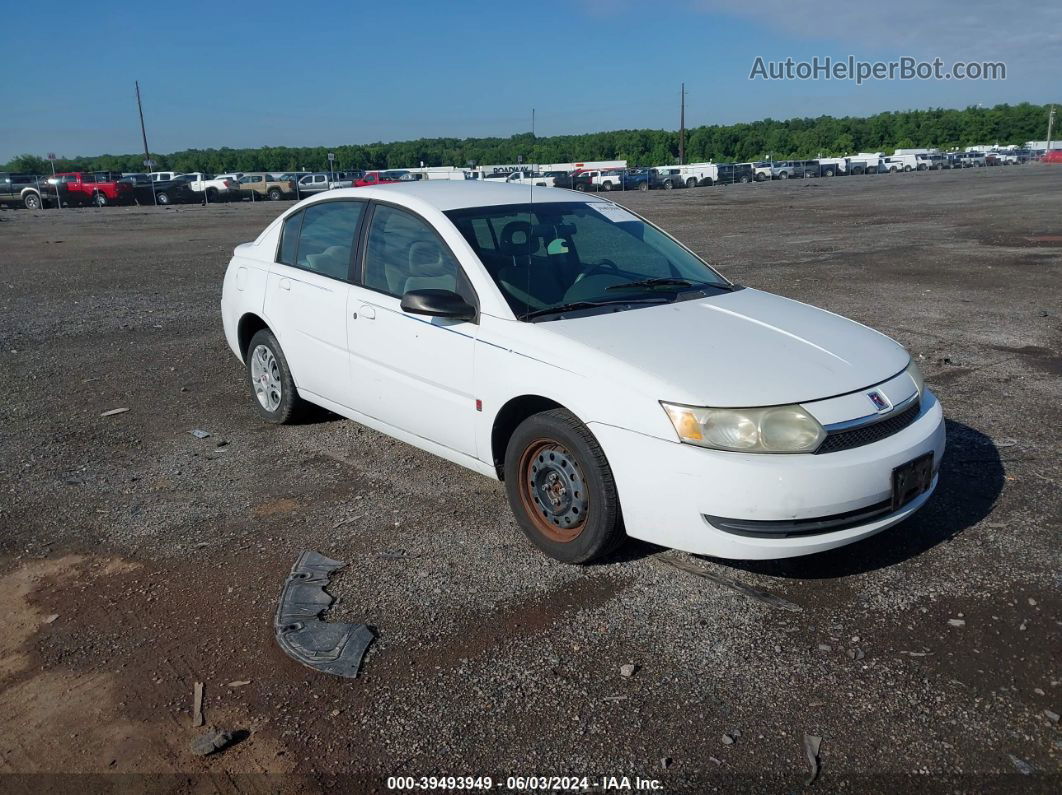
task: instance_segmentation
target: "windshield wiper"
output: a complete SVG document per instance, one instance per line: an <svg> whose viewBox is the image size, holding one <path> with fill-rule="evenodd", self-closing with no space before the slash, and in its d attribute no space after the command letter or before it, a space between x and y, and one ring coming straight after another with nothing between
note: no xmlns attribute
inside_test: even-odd
<svg viewBox="0 0 1062 795"><path fill-rule="evenodd" d="M628 304L648 304L669 303L668 299L637 299L633 300L617 299L608 301L579 301L531 311L520 316L520 320L527 320L542 316L553 314L560 314L571 311L608 306Z"/></svg>
<svg viewBox="0 0 1062 795"><path fill-rule="evenodd" d="M663 286L691 287L695 284L688 279L669 277L655 277L634 281L621 283L612 285L605 290L627 289Z"/></svg>

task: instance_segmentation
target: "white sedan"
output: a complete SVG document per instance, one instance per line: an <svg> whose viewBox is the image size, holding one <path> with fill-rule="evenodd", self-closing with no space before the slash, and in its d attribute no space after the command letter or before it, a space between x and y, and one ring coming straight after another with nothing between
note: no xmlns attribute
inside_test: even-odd
<svg viewBox="0 0 1062 795"><path fill-rule="evenodd" d="M628 536L695 553L735 559L771 559L815 553L865 538L907 518L926 502L934 488L946 439L942 411L907 352L897 342L860 324L798 302L732 283L659 228L613 202L568 190L475 182L423 181L329 192L294 205L253 241L236 247L225 277L221 311L228 344L245 365L254 407L267 422L288 423L310 402L505 483L510 505L523 532L548 555L566 562L585 562L605 554Z"/></svg>

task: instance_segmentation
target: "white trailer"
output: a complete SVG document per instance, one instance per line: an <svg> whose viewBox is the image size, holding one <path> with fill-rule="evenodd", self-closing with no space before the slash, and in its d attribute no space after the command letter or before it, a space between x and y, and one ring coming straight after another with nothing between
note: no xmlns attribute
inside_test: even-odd
<svg viewBox="0 0 1062 795"><path fill-rule="evenodd" d="M706 163L697 163L680 166L678 168L679 175L683 178L686 187L709 186L718 183L718 165L708 162Z"/></svg>
<svg viewBox="0 0 1062 795"><path fill-rule="evenodd" d="M828 177L846 174L848 169L848 159L839 157L837 158L818 158L821 176Z"/></svg>

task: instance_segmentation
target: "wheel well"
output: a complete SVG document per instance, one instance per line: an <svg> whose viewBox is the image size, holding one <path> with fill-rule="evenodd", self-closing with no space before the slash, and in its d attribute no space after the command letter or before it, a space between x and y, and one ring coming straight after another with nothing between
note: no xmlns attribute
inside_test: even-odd
<svg viewBox="0 0 1062 795"><path fill-rule="evenodd" d="M248 313L242 316L238 325L238 342L241 356L246 362L246 357L247 349L252 338L257 332L268 327L264 320L258 316L252 313Z"/></svg>
<svg viewBox="0 0 1062 795"><path fill-rule="evenodd" d="M524 395L509 400L496 415L491 434L492 459L498 474L499 479L504 480L504 465L506 450L513 433L520 424L529 417L540 412L563 407L559 403L539 395Z"/></svg>

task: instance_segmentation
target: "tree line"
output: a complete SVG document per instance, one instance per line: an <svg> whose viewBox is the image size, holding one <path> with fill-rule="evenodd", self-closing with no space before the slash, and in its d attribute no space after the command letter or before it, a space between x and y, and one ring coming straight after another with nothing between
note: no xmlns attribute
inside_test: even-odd
<svg viewBox="0 0 1062 795"><path fill-rule="evenodd" d="M891 153L896 148L932 147L949 149L978 144L1019 144L1045 136L1048 106L1023 103L959 109L937 109L885 112L863 118L825 116L694 127L686 130L686 162L741 162L765 159L801 159L880 151ZM335 169L375 169L426 166L457 166L517 163L552 163L622 159L633 165L667 165L678 161L679 135L678 131L642 129L540 137L527 132L503 138L427 138L405 141L323 147L280 147L192 149L166 154L152 154L156 170L199 171L203 172L328 170L327 152L335 152ZM145 172L143 154L61 157L54 163L57 171ZM10 160L1 170L24 173L47 174L52 170L48 160L26 153Z"/></svg>

